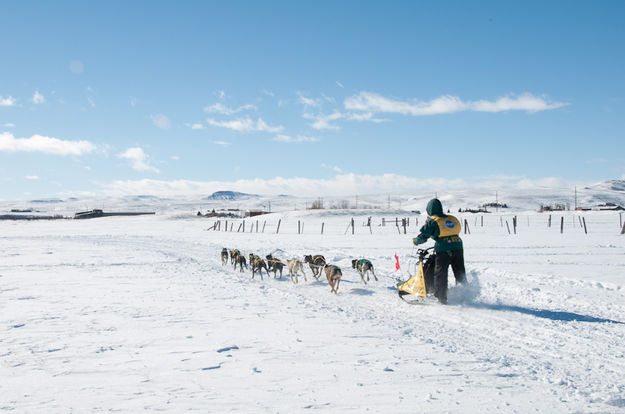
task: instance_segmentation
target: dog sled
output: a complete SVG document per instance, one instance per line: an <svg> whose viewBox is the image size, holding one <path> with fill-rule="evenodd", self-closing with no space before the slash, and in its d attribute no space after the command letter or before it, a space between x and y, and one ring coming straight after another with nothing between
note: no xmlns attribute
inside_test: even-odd
<svg viewBox="0 0 625 414"><path fill-rule="evenodd" d="M435 262L434 255L430 253L433 248L432 246L429 249L417 249L418 261L415 274L406 281L398 280L397 286L399 297L406 302L410 304L425 304L438 303L433 296L434 292L434 268Z"/></svg>

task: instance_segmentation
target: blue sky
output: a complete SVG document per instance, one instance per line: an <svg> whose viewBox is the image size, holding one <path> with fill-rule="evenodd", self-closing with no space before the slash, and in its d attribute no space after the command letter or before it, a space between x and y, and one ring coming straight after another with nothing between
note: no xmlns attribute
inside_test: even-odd
<svg viewBox="0 0 625 414"><path fill-rule="evenodd" d="M562 185L622 178L625 174L623 148L625 125L625 2L433 2L313 1L55 2L7 1L0 3L0 56L0 199L115 193L179 193L229 188L249 191L306 194L311 185L319 192L383 192L416 190L420 183L441 189L477 185Z"/></svg>

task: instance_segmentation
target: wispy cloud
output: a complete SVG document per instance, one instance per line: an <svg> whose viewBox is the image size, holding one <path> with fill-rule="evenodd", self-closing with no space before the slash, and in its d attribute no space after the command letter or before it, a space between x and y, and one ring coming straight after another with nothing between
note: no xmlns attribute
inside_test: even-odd
<svg viewBox="0 0 625 414"><path fill-rule="evenodd" d="M222 141L216 140L218 141L212 141L213 144L221 146L230 146L231 144L231 143L226 141Z"/></svg>
<svg viewBox="0 0 625 414"><path fill-rule="evenodd" d="M236 108L230 108L218 102L210 106L205 107L204 110L205 112L222 114L225 115L231 115L247 110L255 110L256 106L252 104L248 104L240 106Z"/></svg>
<svg viewBox="0 0 625 414"><path fill-rule="evenodd" d="M37 180L40 178L36 175L28 175L24 177L28 180Z"/></svg>
<svg viewBox="0 0 625 414"><path fill-rule="evenodd" d="M156 126L161 129L165 130L170 128L171 127L171 123L168 117L164 115L159 113L160 114L150 115L150 117L155 126Z"/></svg>
<svg viewBox="0 0 625 414"><path fill-rule="evenodd" d="M343 173L343 171L340 167L336 166L334 166L326 165L324 162L323 164L322 162L321 167L328 169L329 169L338 173Z"/></svg>
<svg viewBox="0 0 625 414"><path fill-rule="evenodd" d="M297 92L298 98L299 96L298 102L307 107L317 107L321 106L321 100L319 99L315 99L309 98L305 96L300 92Z"/></svg>
<svg viewBox="0 0 625 414"><path fill-rule="evenodd" d="M314 120L310 125L317 130L338 130L341 128L331 122L344 118L344 114L336 111L331 114L315 114L305 113L303 116L304 118Z"/></svg>
<svg viewBox="0 0 625 414"><path fill-rule="evenodd" d="M16 125L13 123L5 123L3 126L7 128L14 128Z"/></svg>
<svg viewBox="0 0 625 414"><path fill-rule="evenodd" d="M69 68L71 73L76 74L81 74L84 70L84 65L81 61L77 60L74 60L70 62Z"/></svg>
<svg viewBox="0 0 625 414"><path fill-rule="evenodd" d="M206 129L206 126L201 123L191 123L193 124L187 123L186 125L193 130L202 130Z"/></svg>
<svg viewBox="0 0 625 414"><path fill-rule="evenodd" d="M255 121L249 117L241 118L228 121L218 121L210 118L206 120L210 125L234 130L240 132L271 132L276 133L283 130L283 126L270 126L261 118L259 118Z"/></svg>
<svg viewBox="0 0 625 414"><path fill-rule="evenodd" d="M344 88L344 86L341 82L337 81L336 80L336 84L341 88Z"/></svg>
<svg viewBox="0 0 625 414"><path fill-rule="evenodd" d="M500 98L493 101L484 100L472 101L464 101L457 96L447 95L428 101L404 101L385 97L376 93L362 92L357 95L345 99L344 106L346 110L379 113L392 113L415 116L420 116L444 114L467 111L480 112L499 112L517 110L529 112L535 112L556 109L568 105L568 103L552 102L545 98L526 93L518 96L513 95Z"/></svg>
<svg viewBox="0 0 625 414"><path fill-rule="evenodd" d="M32 99L33 103L38 104L42 104L45 102L45 98L43 94L42 95L39 91L35 91L33 96Z"/></svg>
<svg viewBox="0 0 625 414"><path fill-rule="evenodd" d="M170 157L172 158L171 159L175 161L179 161L180 159L180 157L175 155Z"/></svg>
<svg viewBox="0 0 625 414"><path fill-rule="evenodd" d="M142 148L138 147L131 147L133 148L128 148L125 152L118 154L118 158L126 159L131 162L132 168L138 171L152 171L158 173L159 171L158 169L148 164L148 160L149 156L144 152Z"/></svg>
<svg viewBox="0 0 625 414"><path fill-rule="evenodd" d="M94 151L97 147L88 141L73 141L61 140L56 138L38 135L34 135L29 138L15 138L13 134L6 132L0 134L0 151L13 152L40 152L58 155L75 155L77 156Z"/></svg>
<svg viewBox="0 0 625 414"><path fill-rule="evenodd" d="M314 142L318 142L319 138L314 137L310 137L299 135L296 137L292 137L288 135L279 134L273 138L273 141L285 143L295 143Z"/></svg>
<svg viewBox="0 0 625 414"><path fill-rule="evenodd" d="M15 98L14 98L11 96L9 96L5 98L2 96L0 96L0 107L8 107L15 106L16 102Z"/></svg>

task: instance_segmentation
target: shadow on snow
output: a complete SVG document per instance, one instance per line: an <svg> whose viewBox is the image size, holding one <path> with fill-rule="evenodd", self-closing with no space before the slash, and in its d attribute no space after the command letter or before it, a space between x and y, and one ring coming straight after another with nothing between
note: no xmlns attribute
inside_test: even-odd
<svg viewBox="0 0 625 414"><path fill-rule="evenodd" d="M546 309L534 309L511 305L499 304L475 303L466 306L468 306L480 309L496 310L499 311L515 312L551 320L568 322L572 321L587 322L602 323L625 324L625 322L617 321L605 318L600 318L571 312L544 310Z"/></svg>

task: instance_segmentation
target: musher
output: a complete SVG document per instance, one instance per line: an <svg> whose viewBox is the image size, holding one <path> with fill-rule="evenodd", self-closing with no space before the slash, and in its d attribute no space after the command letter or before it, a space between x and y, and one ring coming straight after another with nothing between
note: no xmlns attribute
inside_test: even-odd
<svg viewBox="0 0 625 414"><path fill-rule="evenodd" d="M448 267L451 265L457 284L465 283L466 279L465 268L463 254L463 244L459 235L461 228L460 222L456 217L444 214L441 202L435 198L428 202L426 209L428 214L428 218L420 230L420 234L412 240L415 245L419 245L425 243L430 237L435 241L434 252L435 250L434 289L435 295L441 304L447 304Z"/></svg>

